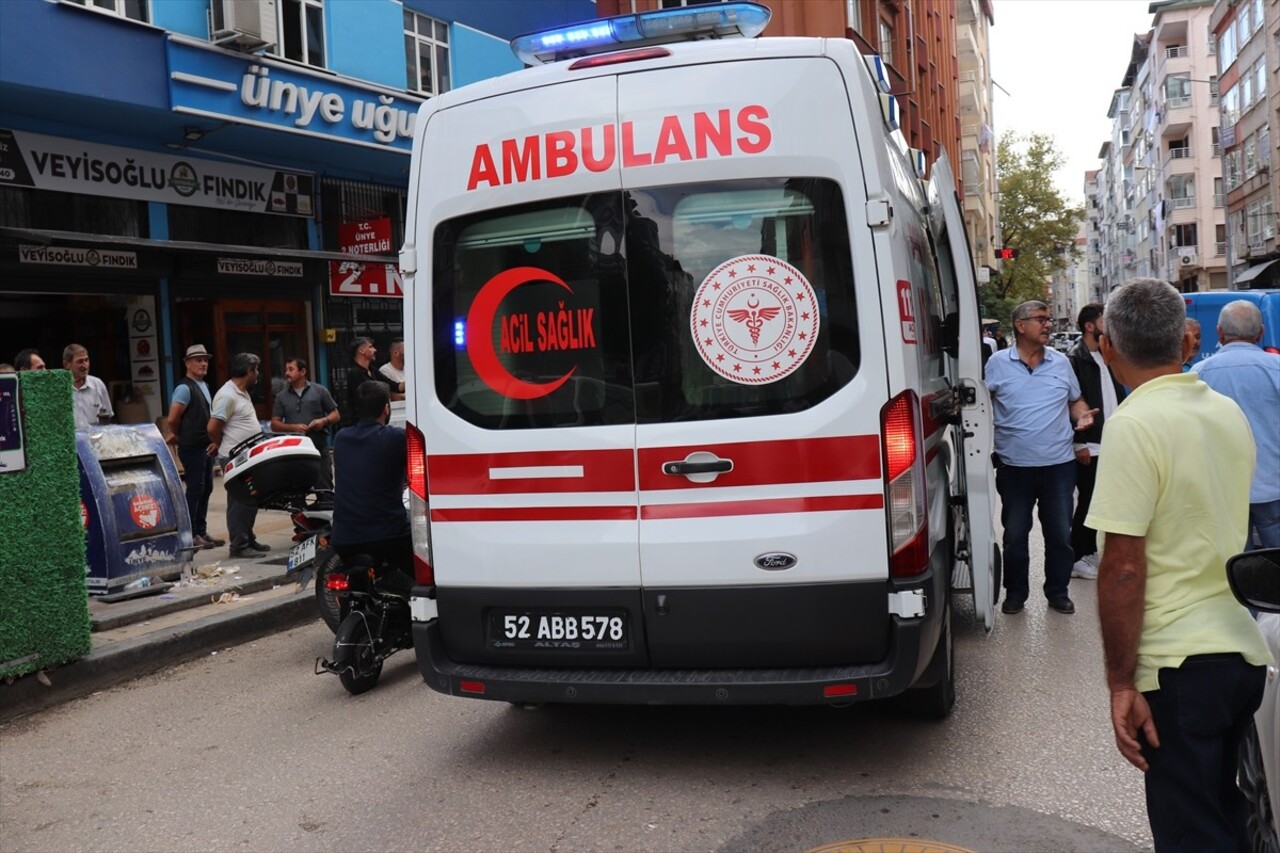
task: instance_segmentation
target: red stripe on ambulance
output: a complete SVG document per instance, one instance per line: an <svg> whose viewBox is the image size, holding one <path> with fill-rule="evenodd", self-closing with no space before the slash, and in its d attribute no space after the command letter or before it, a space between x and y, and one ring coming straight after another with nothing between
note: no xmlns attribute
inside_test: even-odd
<svg viewBox="0 0 1280 853"><path fill-rule="evenodd" d="M884 500L882 494L825 496L714 502L642 505L640 518L648 520L666 520L684 518L704 518L749 515L761 515L878 509L883 508Z"/></svg>
<svg viewBox="0 0 1280 853"><path fill-rule="evenodd" d="M773 141L768 111L763 105L747 105L734 111L726 108L713 113L699 111L689 115L667 115L662 118L656 139L649 146L637 141L635 123L631 121L504 139L494 144L482 143L475 148L467 184L468 192L482 186L491 187L567 176L579 171L600 172L616 167L629 168L719 157L763 153Z"/></svg>
<svg viewBox="0 0 1280 853"><path fill-rule="evenodd" d="M763 485L881 479L880 439L876 434L770 441L645 448L639 450L640 489L654 490ZM693 483L687 477L664 474L662 466L667 462L683 460L688 454L697 451L708 451L733 462L733 470L718 475L712 484Z"/></svg>
<svg viewBox="0 0 1280 853"><path fill-rule="evenodd" d="M633 451L629 449L580 451L540 451L446 455L429 455L427 461L430 493L438 495L469 495L544 492L601 492L634 491L635 484ZM526 477L492 477L490 472L516 468L545 469L581 467L581 476L541 475L535 471Z"/></svg>

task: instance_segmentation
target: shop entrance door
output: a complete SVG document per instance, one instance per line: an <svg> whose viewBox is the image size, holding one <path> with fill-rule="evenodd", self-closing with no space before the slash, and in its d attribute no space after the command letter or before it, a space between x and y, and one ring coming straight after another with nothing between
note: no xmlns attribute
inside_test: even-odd
<svg viewBox="0 0 1280 853"><path fill-rule="evenodd" d="M307 359L310 367L309 373L314 379L314 366L310 365L311 357L307 303L302 301L230 299L181 301L178 305L178 328L181 335L176 343L177 361L190 343L204 343L213 353L208 381L212 393L229 379L229 363L234 354L244 352L258 354L263 361L259 381L250 391L259 419L269 421L275 395L285 387L284 366L288 359L296 357Z"/></svg>

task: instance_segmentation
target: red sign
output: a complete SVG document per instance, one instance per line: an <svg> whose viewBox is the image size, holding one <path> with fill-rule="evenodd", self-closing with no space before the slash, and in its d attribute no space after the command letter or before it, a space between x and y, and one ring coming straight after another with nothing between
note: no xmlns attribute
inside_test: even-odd
<svg viewBox="0 0 1280 853"><path fill-rule="evenodd" d="M354 254L393 255L392 240L392 225L390 219L382 219L344 223L340 224L338 229L340 252Z"/></svg>
<svg viewBox="0 0 1280 853"><path fill-rule="evenodd" d="M330 294L334 296L370 296L402 298L403 294L398 264L364 263L356 261L330 261ZM384 218L339 224L339 250L347 254L370 255L393 255L391 219Z"/></svg>
<svg viewBox="0 0 1280 853"><path fill-rule="evenodd" d="M910 282L900 279L897 283L897 299L900 318L901 331L903 342L907 344L917 344L916 331L916 317L914 307L914 294Z"/></svg>
<svg viewBox="0 0 1280 853"><path fill-rule="evenodd" d="M136 526L142 529L150 529L155 527L158 522L160 510L158 502L150 494L136 494L131 500L129 506L130 514Z"/></svg>

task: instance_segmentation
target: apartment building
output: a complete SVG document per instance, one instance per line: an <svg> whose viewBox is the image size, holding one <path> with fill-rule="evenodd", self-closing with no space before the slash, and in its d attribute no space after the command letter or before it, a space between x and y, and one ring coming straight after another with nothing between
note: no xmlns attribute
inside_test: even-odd
<svg viewBox="0 0 1280 853"><path fill-rule="evenodd" d="M992 81L990 65L989 28L994 23L991 0L959 0L956 4L957 42L959 77L959 102L961 125L961 158L958 172L962 185L966 227L980 282L985 282L987 271L996 267L994 251L1000 244L996 195L996 144L992 103Z"/></svg>
<svg viewBox="0 0 1280 853"><path fill-rule="evenodd" d="M1099 288L1103 297L1129 277L1152 276L1169 280L1185 292L1224 289L1228 286L1224 191L1220 153L1216 44L1211 27L1213 0L1170 0L1151 4L1153 19L1149 33L1136 35L1121 87L1115 91L1108 111L1113 133L1098 155L1104 161L1097 178L1098 222L1089 239L1097 241Z"/></svg>
<svg viewBox="0 0 1280 853"><path fill-rule="evenodd" d="M1226 226L1221 238L1229 264L1229 286L1233 289L1280 286L1280 245L1279 241L1280 189L1275 176L1280 168L1279 138L1272 135L1271 127L1280 125L1280 0L1220 0L1212 13L1211 28L1217 43L1217 67L1222 95L1220 140L1223 153L1223 176L1225 180Z"/></svg>

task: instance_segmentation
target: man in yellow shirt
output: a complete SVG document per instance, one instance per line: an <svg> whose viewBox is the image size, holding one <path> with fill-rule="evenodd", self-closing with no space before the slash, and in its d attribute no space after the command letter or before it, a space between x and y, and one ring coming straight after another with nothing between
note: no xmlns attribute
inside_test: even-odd
<svg viewBox="0 0 1280 853"><path fill-rule="evenodd" d="M1168 282L1136 278L1113 293L1106 304L1107 325L1100 342L1105 361L1131 393L1106 422L1095 493L1086 523L1103 537L1097 588L1113 726L1119 752L1145 774L1147 809L1157 851L1247 850L1246 803L1235 783L1239 744L1261 699L1270 654L1255 621L1230 593L1223 566L1244 540L1255 451L1249 425L1238 406L1181 368L1186 327L1183 298Z"/></svg>

